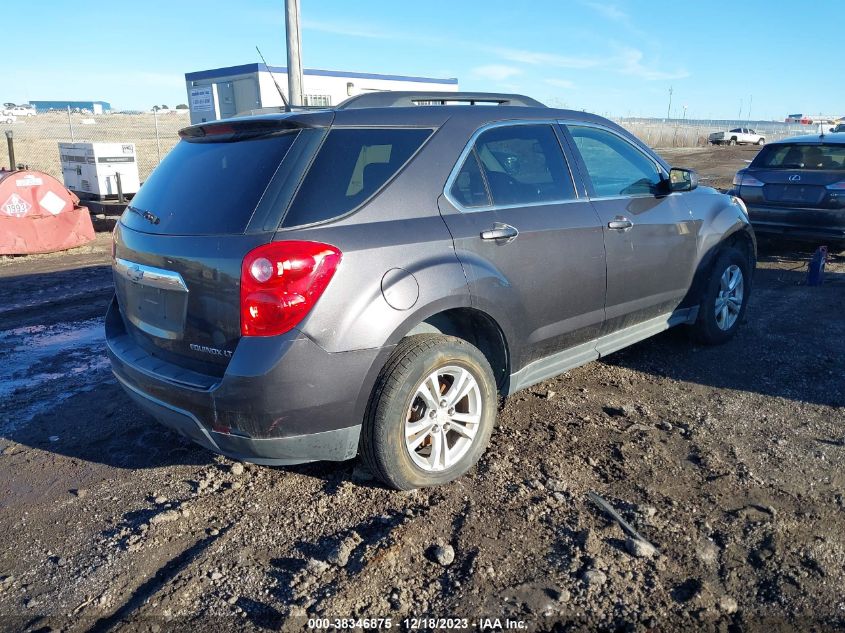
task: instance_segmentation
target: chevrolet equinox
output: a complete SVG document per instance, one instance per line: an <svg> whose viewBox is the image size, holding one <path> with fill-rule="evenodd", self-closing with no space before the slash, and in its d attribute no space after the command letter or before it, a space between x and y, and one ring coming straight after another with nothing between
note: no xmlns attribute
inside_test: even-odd
<svg viewBox="0 0 845 633"><path fill-rule="evenodd" d="M130 397L159 421L216 453L260 464L292 464L320 460L348 460L358 455L386 485L407 489L450 482L472 467L486 448L497 416L497 396L513 393L677 325L687 325L700 343L715 344L730 340L744 316L756 260L756 242L742 201L698 184L696 172L673 168L617 124L592 114L548 108L528 97L501 94L384 92L359 95L334 108L258 114L191 126L140 189L115 229L113 264L116 292L106 318L107 347L115 375Z"/></svg>

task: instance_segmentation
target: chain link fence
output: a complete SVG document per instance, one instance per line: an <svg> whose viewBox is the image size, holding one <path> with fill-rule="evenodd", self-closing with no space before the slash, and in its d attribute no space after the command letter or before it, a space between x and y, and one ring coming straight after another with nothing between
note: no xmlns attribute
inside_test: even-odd
<svg viewBox="0 0 845 633"><path fill-rule="evenodd" d="M0 129L13 131L16 162L53 175L61 181L62 175L58 146L59 142L110 142L135 144L140 178L142 183L178 140L178 130L190 124L187 109L144 113L117 113L102 115L93 115L81 113L54 112L19 118L11 123L0 123ZM658 149L706 147L710 132L750 126L765 136L768 141L795 135L813 133L817 127L771 122L713 121L698 121L616 118L616 122L630 131L650 146ZM8 156L2 156L0 166L8 165Z"/></svg>
<svg viewBox="0 0 845 633"><path fill-rule="evenodd" d="M135 144L140 179L142 183L178 140L178 131L190 123L187 109L168 111L130 114L118 113L103 115L96 115L60 112L50 112L27 117L20 117L12 123L0 123L0 129L13 132L15 162L47 173L62 181L62 172L58 146L60 142L107 142ZM0 166L8 166L9 159L4 150L0 155Z"/></svg>
<svg viewBox="0 0 845 633"><path fill-rule="evenodd" d="M767 142L804 134L814 134L819 126L756 121L703 121L614 118L615 122L628 130L648 145L657 149L707 147L709 134L720 131L727 131L737 128L750 128L765 137Z"/></svg>

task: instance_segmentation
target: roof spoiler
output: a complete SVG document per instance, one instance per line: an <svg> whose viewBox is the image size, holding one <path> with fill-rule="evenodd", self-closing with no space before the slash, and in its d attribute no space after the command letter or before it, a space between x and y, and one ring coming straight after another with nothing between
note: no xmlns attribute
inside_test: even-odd
<svg viewBox="0 0 845 633"><path fill-rule="evenodd" d="M514 94L474 92L451 92L441 91L423 92L401 91L375 91L360 94L349 98L337 106L337 110L364 108L397 107L408 107L426 105L447 105L457 103L489 105L531 107L546 107L543 103L524 95Z"/></svg>
<svg viewBox="0 0 845 633"><path fill-rule="evenodd" d="M320 112L314 112L317 118L296 116L305 113L295 110L288 113L280 113L272 114L273 109L267 108L272 112L265 113L264 117L253 117L233 118L211 121L193 125L179 130L180 138L188 140L227 140L235 137L258 136L283 132L312 127L321 127L331 123L333 112L324 109Z"/></svg>

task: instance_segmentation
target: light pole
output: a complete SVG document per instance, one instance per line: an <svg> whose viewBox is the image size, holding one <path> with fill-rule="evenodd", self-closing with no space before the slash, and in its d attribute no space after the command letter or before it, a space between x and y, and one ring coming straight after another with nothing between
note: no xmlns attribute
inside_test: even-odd
<svg viewBox="0 0 845 633"><path fill-rule="evenodd" d="M286 30L288 89L289 101L291 105L302 105L303 73L301 59L300 6L300 0L285 0Z"/></svg>
<svg viewBox="0 0 845 633"><path fill-rule="evenodd" d="M671 119L671 106L673 90L673 87L670 86L669 91L669 99L667 111L667 119Z"/></svg>

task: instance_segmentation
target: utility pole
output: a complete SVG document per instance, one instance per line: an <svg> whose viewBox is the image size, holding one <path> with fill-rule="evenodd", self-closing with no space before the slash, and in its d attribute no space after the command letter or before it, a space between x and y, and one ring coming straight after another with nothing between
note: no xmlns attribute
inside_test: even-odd
<svg viewBox="0 0 845 633"><path fill-rule="evenodd" d="M671 104L672 100L673 88L674 87L670 86L669 91L669 101L667 111L667 119L671 119Z"/></svg>
<svg viewBox="0 0 845 633"><path fill-rule="evenodd" d="M748 112L748 120L750 123L751 119L751 107L753 103L753 93L750 97L749 107Z"/></svg>
<svg viewBox="0 0 845 633"><path fill-rule="evenodd" d="M286 28L288 91L290 105L302 105L303 75L301 57L300 6L300 0L285 0Z"/></svg>

